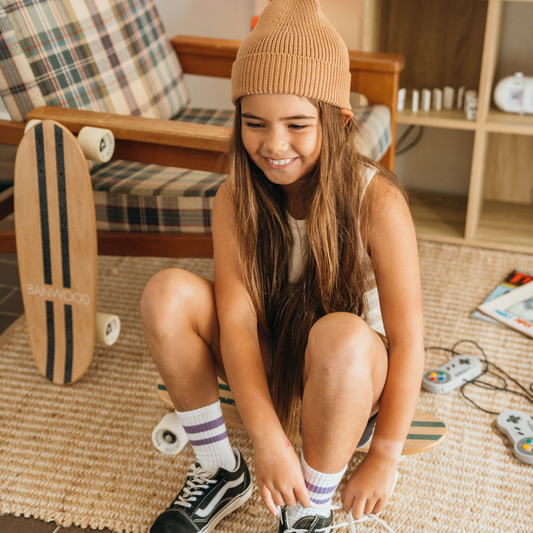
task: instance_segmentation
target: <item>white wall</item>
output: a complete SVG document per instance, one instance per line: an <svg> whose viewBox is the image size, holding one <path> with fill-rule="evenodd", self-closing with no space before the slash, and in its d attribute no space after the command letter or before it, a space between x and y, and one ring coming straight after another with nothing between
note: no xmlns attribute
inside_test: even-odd
<svg viewBox="0 0 533 533"><path fill-rule="evenodd" d="M154 0L167 34L170 37L177 34L234 39L243 39L249 32L251 19L254 11L254 5L253 0ZM185 81L191 99L190 106L228 109L232 107L230 96L231 92L229 80L203 77L187 75Z"/></svg>
<svg viewBox="0 0 533 533"><path fill-rule="evenodd" d="M268 2L264 0L154 0L168 35L182 34L234 39L242 39L250 32L250 23L254 14L260 12ZM322 0L323 11L350 48L357 49L359 40L358 23L360 2L352 0ZM231 108L229 80L219 80L211 78L207 83L204 77L186 75L186 82L191 98L190 106L226 108Z"/></svg>

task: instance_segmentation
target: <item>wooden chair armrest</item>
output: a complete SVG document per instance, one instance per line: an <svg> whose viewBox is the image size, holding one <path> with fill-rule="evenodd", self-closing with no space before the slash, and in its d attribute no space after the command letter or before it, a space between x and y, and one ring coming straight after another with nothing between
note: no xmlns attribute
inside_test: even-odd
<svg viewBox="0 0 533 533"><path fill-rule="evenodd" d="M32 110L27 115L27 119L54 120L62 124L74 133L78 133L84 125L109 129L113 132L116 142L114 158L155 164L216 172L227 172L226 155L231 128L192 123L94 112L47 106Z"/></svg>

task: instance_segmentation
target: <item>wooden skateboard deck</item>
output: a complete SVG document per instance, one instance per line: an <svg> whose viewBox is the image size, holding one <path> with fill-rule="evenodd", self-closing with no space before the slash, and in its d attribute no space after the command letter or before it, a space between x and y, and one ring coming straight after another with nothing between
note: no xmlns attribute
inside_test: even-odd
<svg viewBox="0 0 533 533"><path fill-rule="evenodd" d="M23 300L32 351L38 368L44 376L55 383L64 384L75 382L82 377L91 362L95 340L97 288L97 251L96 228L93 194L87 161L76 139L66 128L55 122L47 120L28 130L18 148L15 165L14 206L17 252Z"/></svg>
<svg viewBox="0 0 533 533"><path fill-rule="evenodd" d="M411 428L403 448L402 455L407 455L414 454L426 451L436 446L444 441L448 433L448 429L445 423L433 414L424 412L417 410L411 424ZM221 404L224 418L228 427L244 429L244 427L231 392L228 386L219 379L219 388ZM160 378L157 382L157 393L160 399L167 405L173 409L173 406L163 381ZM357 449L358 452L367 453L370 447L370 442L366 446Z"/></svg>

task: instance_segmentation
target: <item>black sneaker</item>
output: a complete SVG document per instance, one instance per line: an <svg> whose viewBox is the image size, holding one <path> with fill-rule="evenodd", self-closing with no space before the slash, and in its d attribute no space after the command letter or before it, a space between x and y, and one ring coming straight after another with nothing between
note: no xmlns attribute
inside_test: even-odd
<svg viewBox="0 0 533 533"><path fill-rule="evenodd" d="M249 472L246 463L237 449L233 448L237 464L233 472L220 468L214 473L205 470L197 463L193 463L189 469L188 478L183 488L174 501L155 521L150 529L150 533L210 533L221 520L246 502L252 494L253 489Z"/></svg>
<svg viewBox="0 0 533 533"><path fill-rule="evenodd" d="M321 515L303 517L300 519L291 527L289 527L288 516L288 512L285 506L281 511L280 521L278 533L292 532L313 533L332 531L329 529L332 524L333 520L333 516L331 513L328 518Z"/></svg>

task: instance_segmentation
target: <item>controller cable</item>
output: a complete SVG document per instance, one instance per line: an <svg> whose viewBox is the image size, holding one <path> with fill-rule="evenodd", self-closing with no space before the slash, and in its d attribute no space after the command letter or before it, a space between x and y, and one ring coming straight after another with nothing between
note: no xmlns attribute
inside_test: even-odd
<svg viewBox="0 0 533 533"><path fill-rule="evenodd" d="M443 351L449 353L453 356L466 354L461 353L456 349L460 345L466 343L473 345L481 354L484 365L484 370L478 377L466 382L460 387L460 391L463 397L476 408L488 414L499 415L500 413L487 410L482 407L466 395L465 390L468 386L473 385L488 390L497 391L501 391L517 395L523 397L533 404L533 381L529 386L529 390L497 365L489 360L483 348L477 343L471 340L464 339L456 342L451 349L442 347L431 346L425 349L428 350ZM485 375L491 375L500 381L500 386L489 382L478 379ZM520 390L509 389L506 378L517 386Z"/></svg>

